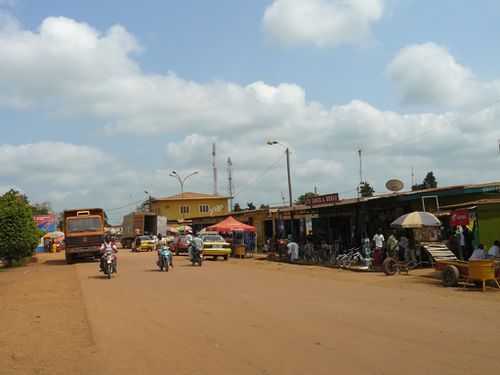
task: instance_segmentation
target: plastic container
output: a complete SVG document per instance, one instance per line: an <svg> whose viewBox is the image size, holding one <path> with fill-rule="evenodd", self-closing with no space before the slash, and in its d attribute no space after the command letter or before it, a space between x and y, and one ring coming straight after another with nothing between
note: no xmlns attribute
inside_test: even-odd
<svg viewBox="0 0 500 375"><path fill-rule="evenodd" d="M469 260L469 267L467 280L473 280L482 281L482 288L484 292L486 289L486 280L495 280L494 260Z"/></svg>

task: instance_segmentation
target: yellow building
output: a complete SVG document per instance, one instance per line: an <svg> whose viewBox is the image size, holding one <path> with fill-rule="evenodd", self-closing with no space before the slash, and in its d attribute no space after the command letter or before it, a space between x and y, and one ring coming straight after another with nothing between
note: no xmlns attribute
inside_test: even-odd
<svg viewBox="0 0 500 375"><path fill-rule="evenodd" d="M189 192L184 193L168 197L155 199L151 201L151 211L156 213L161 216L166 216L168 225L186 222L185 221L189 222L192 217L209 217L228 214L228 201L229 197L223 196Z"/></svg>

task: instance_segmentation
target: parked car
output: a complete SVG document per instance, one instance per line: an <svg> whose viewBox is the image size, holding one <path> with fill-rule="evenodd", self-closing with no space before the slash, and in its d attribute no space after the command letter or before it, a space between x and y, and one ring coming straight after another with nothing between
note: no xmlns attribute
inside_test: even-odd
<svg viewBox="0 0 500 375"><path fill-rule="evenodd" d="M222 256L224 260L227 260L231 252L231 245L227 242L224 239L221 235L217 234L204 234L200 236L203 242L203 252L204 256L212 256L216 260L220 256Z"/></svg>
<svg viewBox="0 0 500 375"><path fill-rule="evenodd" d="M178 235L173 241L170 245L170 247L171 251L177 255L178 255L182 252L188 252L188 248L189 244L188 239L189 241L189 236L187 235Z"/></svg>
<svg viewBox="0 0 500 375"><path fill-rule="evenodd" d="M133 252L142 251L151 251L155 250L155 244L153 239L149 236L137 236L133 242L131 246Z"/></svg>

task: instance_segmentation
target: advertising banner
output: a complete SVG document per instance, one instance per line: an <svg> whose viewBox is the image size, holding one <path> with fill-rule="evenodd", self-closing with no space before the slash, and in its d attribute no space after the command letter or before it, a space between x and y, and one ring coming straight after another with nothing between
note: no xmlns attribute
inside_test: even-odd
<svg viewBox="0 0 500 375"><path fill-rule="evenodd" d="M56 215L34 215L34 220L38 228L46 232L51 232L55 231L56 227Z"/></svg>
<svg viewBox="0 0 500 375"><path fill-rule="evenodd" d="M470 221L469 220L469 210L467 209L460 209L458 210L452 210L450 214L450 224L451 226L455 226L468 225Z"/></svg>

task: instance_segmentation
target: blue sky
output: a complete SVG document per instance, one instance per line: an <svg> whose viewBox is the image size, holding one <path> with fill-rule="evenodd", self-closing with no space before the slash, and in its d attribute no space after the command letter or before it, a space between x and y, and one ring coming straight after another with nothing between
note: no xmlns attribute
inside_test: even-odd
<svg viewBox="0 0 500 375"><path fill-rule="evenodd" d="M167 174L174 169L182 175L200 171L186 182L185 191L213 193L211 143L217 144L218 194L227 194L227 157L232 157L236 202L277 205L287 198L286 170L282 147L265 145L267 139L275 139L291 149L293 197L316 188L320 194L339 192L342 198L354 196L359 179L358 149L362 150L362 177L380 193L386 193L385 182L395 177L410 187L412 166L414 183L421 182L428 171L433 171L440 186L500 180L497 141L500 137L500 49L496 48L500 35L500 3L496 1L329 0L171 1L116 1L58 1L0 0L0 193L12 187L26 193L32 202L50 202L55 211L73 207L103 206L115 224L149 192L158 198L179 193L179 184Z"/></svg>

